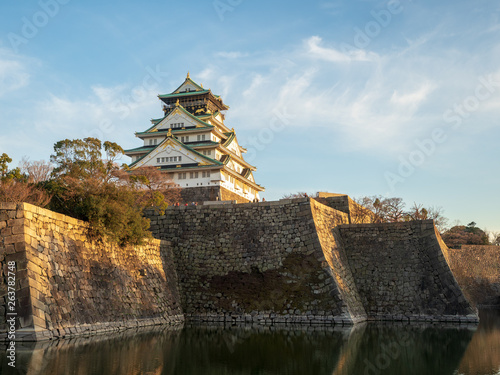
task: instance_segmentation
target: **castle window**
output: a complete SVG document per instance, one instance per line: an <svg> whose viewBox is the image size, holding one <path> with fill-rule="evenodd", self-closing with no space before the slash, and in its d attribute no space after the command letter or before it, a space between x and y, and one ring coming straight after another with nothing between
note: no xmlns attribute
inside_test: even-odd
<svg viewBox="0 0 500 375"><path fill-rule="evenodd" d="M157 163L160 163L161 162L161 158L157 158Z"/></svg>
<svg viewBox="0 0 500 375"><path fill-rule="evenodd" d="M179 179L186 179L186 172L182 172L184 173L179 173L178 176Z"/></svg>

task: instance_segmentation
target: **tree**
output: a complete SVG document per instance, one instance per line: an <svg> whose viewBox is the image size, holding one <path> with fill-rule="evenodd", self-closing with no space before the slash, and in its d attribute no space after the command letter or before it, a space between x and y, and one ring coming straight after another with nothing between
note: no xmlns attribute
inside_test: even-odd
<svg viewBox="0 0 500 375"><path fill-rule="evenodd" d="M305 192L299 192L295 193L284 194L281 199L292 199L308 197L312 197L313 195L314 194L309 194Z"/></svg>
<svg viewBox="0 0 500 375"><path fill-rule="evenodd" d="M493 238L491 242L491 244L496 246L500 246L500 233L494 233Z"/></svg>
<svg viewBox="0 0 500 375"><path fill-rule="evenodd" d="M55 166L52 172L52 180L47 182L44 186L54 195L50 208L58 212L89 222L89 234L97 238L107 237L122 245L129 243L135 244L139 243L146 237L151 237L148 220L141 215L145 206L143 196L145 192L135 188L130 184L129 175L122 170L116 163L117 158L123 153L123 149L114 142L103 142L95 138L86 138L60 141L54 145L54 154L50 157Z"/></svg>
<svg viewBox="0 0 500 375"><path fill-rule="evenodd" d="M443 233L442 238L448 247L453 248L459 248L463 245L488 245L489 243L488 235L481 229L477 227L475 222L471 222L466 226L461 225L453 227Z"/></svg>
<svg viewBox="0 0 500 375"><path fill-rule="evenodd" d="M430 219L434 220L435 224L441 232L444 231L446 226L448 222L447 218L443 216L441 207L434 207L432 206L426 209L422 204L418 204L414 202L413 206L407 211L406 218L408 220L425 220Z"/></svg>
<svg viewBox="0 0 500 375"><path fill-rule="evenodd" d="M7 154L3 153L0 157L0 202L10 202L18 204L24 202L34 204L43 207L49 203L51 198L47 192L28 180L27 176L18 168L10 170L8 164L12 162L12 160Z"/></svg>
<svg viewBox="0 0 500 375"><path fill-rule="evenodd" d="M404 210L406 205L402 199L397 197L391 197L387 198L379 195L380 196L367 196L355 199L354 200L360 207L354 206L354 209L350 217L354 217L353 222L366 223L403 222L403 221L432 219L440 231L443 231L448 221L442 214L442 208L438 207L430 207L426 208L421 204L414 203L408 210Z"/></svg>
<svg viewBox="0 0 500 375"><path fill-rule="evenodd" d="M155 207L161 211L163 211L169 205L173 204L181 199L181 188L171 180L171 178L156 167L143 167L132 170L128 170L128 167L125 168L129 175L130 182L135 189L142 192L140 196L141 204L146 207Z"/></svg>
<svg viewBox="0 0 500 375"><path fill-rule="evenodd" d="M50 180L54 167L48 162L42 160L38 161L31 161L26 158L21 159L20 167L21 173L27 176L28 182L37 184Z"/></svg>
<svg viewBox="0 0 500 375"><path fill-rule="evenodd" d="M89 137L84 139L77 139L71 140L67 139L57 142L54 146L54 150L55 154L51 155L50 159L56 166L51 174L55 177L67 176L79 179L94 178L103 178L103 182L110 181L114 176L114 172L118 171L119 167L116 163L117 158L123 153L123 150L118 144L107 141L103 143L98 139ZM103 149L105 154L102 153Z"/></svg>
<svg viewBox="0 0 500 375"><path fill-rule="evenodd" d="M8 164L12 162L12 159L5 153L3 153L0 157L0 176L2 179L7 176L8 170Z"/></svg>

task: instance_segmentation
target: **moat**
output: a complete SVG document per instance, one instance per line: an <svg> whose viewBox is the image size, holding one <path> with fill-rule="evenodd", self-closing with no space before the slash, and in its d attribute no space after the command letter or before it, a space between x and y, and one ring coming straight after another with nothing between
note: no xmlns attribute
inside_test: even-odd
<svg viewBox="0 0 500 375"><path fill-rule="evenodd" d="M18 343L16 369L9 368L2 346L0 374L54 375L89 374L95 375L130 374L297 374L381 374L492 375L500 374L500 310L482 310L480 314L480 325L436 324L413 324L379 323L359 324L353 327L308 328L304 326L290 327L243 326L237 327L194 326L188 324L183 327L134 332L130 331L113 336L104 335L85 338L34 343Z"/></svg>

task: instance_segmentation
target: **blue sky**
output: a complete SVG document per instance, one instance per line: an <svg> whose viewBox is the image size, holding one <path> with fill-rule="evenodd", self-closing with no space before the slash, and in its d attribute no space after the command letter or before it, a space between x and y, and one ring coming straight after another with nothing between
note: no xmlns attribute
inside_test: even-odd
<svg viewBox="0 0 500 375"><path fill-rule="evenodd" d="M219 0L175 2L169 1L110 1L48 0L1 3L0 13L0 153L7 152L17 164L24 155L33 160L48 159L55 141L93 136L119 143L125 148L134 148L140 143L133 133L148 128L150 119L162 116L161 105L156 95L173 91L190 71L191 77L221 96L230 107L225 122L236 130L240 143L249 150L247 158L257 167L256 181L266 187L266 200L280 199L285 193L326 191L345 193L355 197L378 194L401 197L407 202L442 207L451 224L475 221L479 227L500 232L499 166L500 154L500 3L493 1L291 1Z"/></svg>

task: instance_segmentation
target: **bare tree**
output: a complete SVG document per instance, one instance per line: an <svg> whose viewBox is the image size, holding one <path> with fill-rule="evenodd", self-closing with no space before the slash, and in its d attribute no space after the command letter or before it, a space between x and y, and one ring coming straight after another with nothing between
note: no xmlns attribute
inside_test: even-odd
<svg viewBox="0 0 500 375"><path fill-rule="evenodd" d="M175 184L171 178L156 167L141 167L129 172L131 182L135 187L135 188L144 192L141 198L151 206L158 206L161 208L165 208L165 207L181 200L181 189L178 184Z"/></svg>
<svg viewBox="0 0 500 375"><path fill-rule="evenodd" d="M53 169L53 166L48 162L43 160L37 161L31 161L25 157L20 161L20 167L21 173L25 174L28 178L28 182L33 183L38 183L50 180Z"/></svg>

